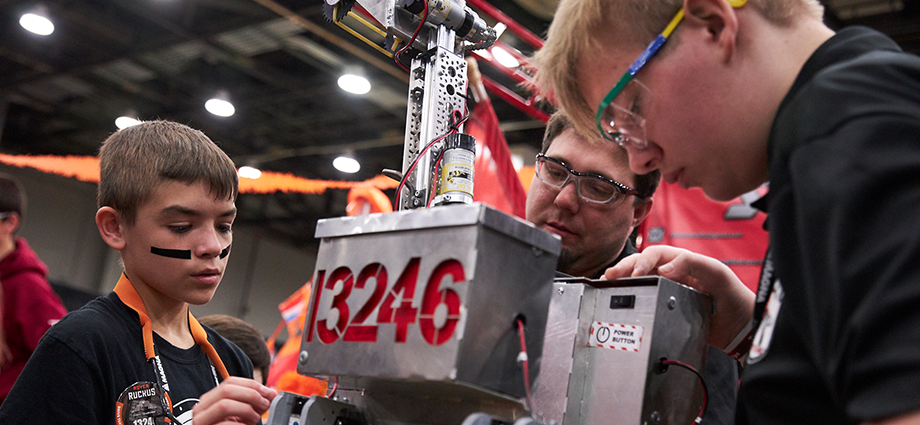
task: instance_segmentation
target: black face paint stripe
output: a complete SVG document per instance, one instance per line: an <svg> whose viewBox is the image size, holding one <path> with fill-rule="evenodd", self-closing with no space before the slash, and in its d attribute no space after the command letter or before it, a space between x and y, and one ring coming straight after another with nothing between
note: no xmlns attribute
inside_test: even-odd
<svg viewBox="0 0 920 425"><path fill-rule="evenodd" d="M182 250L166 249L154 247L151 247L151 253L162 256L170 258L184 259L189 260L191 259L191 250Z"/></svg>
<svg viewBox="0 0 920 425"><path fill-rule="evenodd" d="M191 259L191 250L182 250L166 249L154 247L151 247L151 253L162 256L170 258L185 259ZM230 252L232 244L229 245L220 252L219 257L221 259L225 258Z"/></svg>

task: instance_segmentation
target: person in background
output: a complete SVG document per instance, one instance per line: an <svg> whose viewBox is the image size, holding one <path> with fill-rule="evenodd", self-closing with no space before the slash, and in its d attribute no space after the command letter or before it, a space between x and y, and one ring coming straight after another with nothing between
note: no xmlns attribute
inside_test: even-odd
<svg viewBox="0 0 920 425"><path fill-rule="evenodd" d="M558 111L550 119L546 129L541 153L536 158L535 174L527 196L526 219L544 230L561 237L561 252L557 271L566 275L596 279L602 277L605 270L638 251L628 237L647 216L653 207L653 195L659 183L660 175L656 170L642 176L629 171L626 152L616 145L594 141L577 134L568 118ZM733 424L738 375L736 362L719 350L710 348L707 353L704 377L710 390L707 413L703 419L702 424Z"/></svg>
<svg viewBox="0 0 920 425"><path fill-rule="evenodd" d="M628 169L625 151L615 146L595 143L577 133L567 115L557 112L550 118L545 131L541 152L536 156L535 173L526 198L526 219L542 229L561 237L561 251L557 271L572 276L599 278L607 268L624 257L637 252L629 237L650 212L654 202L652 197L659 183L660 175L654 171L646 175L636 175Z"/></svg>
<svg viewBox="0 0 920 425"><path fill-rule="evenodd" d="M174 423L202 425L233 423L257 424L277 393L252 379L252 364L240 349L214 331L203 328L190 312L189 306L210 302L223 276L229 257L238 191L238 175L232 160L204 134L181 124L167 121L149 121L114 132L100 148L100 177L96 225L104 242L119 252L124 269L112 292L67 315L44 336L0 410L0 425L43 423L132 424Z"/></svg>
<svg viewBox="0 0 920 425"><path fill-rule="evenodd" d="M267 344L258 330L250 324L238 318L229 315L215 314L202 317L197 320L203 325L209 327L236 345L243 351L253 364L253 379L265 386L271 361L271 356Z"/></svg>
<svg viewBox="0 0 920 425"><path fill-rule="evenodd" d="M2 286L0 286L0 371L8 363L11 358L11 356L8 345L7 345L2 325L3 310L2 291Z"/></svg>
<svg viewBox="0 0 920 425"><path fill-rule="evenodd" d="M917 215L920 203L920 57L905 53L891 38L862 26L833 31L823 23L823 8L817 0L562 0L536 61L541 89L551 93L580 129L625 147L632 171L642 174L657 168L665 180L686 188L699 186L712 200L730 200L769 182L768 195L755 205L766 212L770 243L757 292L753 294L722 262L675 247L654 246L622 261L604 274L609 278L658 274L713 294L719 310L713 315L709 343L744 360L737 417L740 424L920 424L920 397L915 390L920 379L920 249Z"/></svg>
<svg viewBox="0 0 920 425"><path fill-rule="evenodd" d="M45 332L68 312L47 281L48 268L31 249L25 239L16 235L24 220L26 207L26 195L20 183L15 177L0 172L0 289L2 328L0 335L0 404L4 401Z"/></svg>

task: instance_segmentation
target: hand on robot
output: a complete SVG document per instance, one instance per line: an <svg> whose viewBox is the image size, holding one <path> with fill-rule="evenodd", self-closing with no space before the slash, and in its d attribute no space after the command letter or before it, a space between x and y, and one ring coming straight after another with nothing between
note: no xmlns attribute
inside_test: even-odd
<svg viewBox="0 0 920 425"><path fill-rule="evenodd" d="M747 288L728 266L715 259L683 249L664 245L657 245L646 248L642 253L628 256L606 271L604 277L610 279L651 275L657 275L691 287L713 296L715 313L711 318L709 337L709 344L722 350L742 331L752 318L755 299L755 294Z"/></svg>
<svg viewBox="0 0 920 425"><path fill-rule="evenodd" d="M193 425L232 424L261 424L261 414L269 409L271 402L277 395L277 391L262 385L254 380L237 377L229 377L218 386L201 396L200 400L193 409Z"/></svg>

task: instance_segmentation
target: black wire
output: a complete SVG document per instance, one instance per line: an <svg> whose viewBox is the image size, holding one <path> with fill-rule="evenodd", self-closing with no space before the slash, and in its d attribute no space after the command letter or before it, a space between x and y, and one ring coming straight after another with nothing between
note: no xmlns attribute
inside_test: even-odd
<svg viewBox="0 0 920 425"><path fill-rule="evenodd" d="M454 110L451 115L452 124L447 134L448 135L454 132L459 132L459 127L467 120L468 116L464 117L459 110ZM430 205L434 198L434 192L437 187L437 178L439 173L435 171L432 181L429 187L429 193L428 200L426 203L426 208L430 207ZM434 169L439 170L439 165L443 156L444 150L442 150L438 155L434 163Z"/></svg>
<svg viewBox="0 0 920 425"><path fill-rule="evenodd" d="M449 135L455 132L459 132L459 126L466 122L469 117L468 108L465 108L467 112L467 115L459 115L461 114L459 110L454 110L451 115L452 121L456 118L458 121L454 123L449 127L447 132L442 135L437 137L428 143L426 145L419 153L407 169L406 173L402 177L397 188L396 199L397 208L399 208L402 190L403 186L407 184L408 179L420 158L426 153L429 148Z"/></svg>
<svg viewBox="0 0 920 425"><path fill-rule="evenodd" d="M403 187L406 183L408 179L420 158L426 153L428 149L436 143L445 138L454 131L452 129L445 134L434 139L430 142L423 148L412 162L404 175L397 188L397 209L400 204L401 193Z"/></svg>
<svg viewBox="0 0 920 425"><path fill-rule="evenodd" d="M469 117L469 111L468 107L464 104L464 108L467 114L463 116L459 110L454 110L451 117L453 122L455 118L459 120L450 127L454 131L459 132L459 127L467 121Z"/></svg>
<svg viewBox="0 0 920 425"><path fill-rule="evenodd" d="M699 423L705 415L708 405L708 390L704 379L700 373L696 369L689 365L680 361L663 358L660 362L662 366L661 372L665 372L667 368L667 365L675 365L691 371L696 375L703 389L703 399L701 409L695 422L695 423Z"/></svg>
<svg viewBox="0 0 920 425"><path fill-rule="evenodd" d="M468 45L463 45L462 50L464 55L469 52L476 50L487 49L493 46L495 40L490 40Z"/></svg>
<svg viewBox="0 0 920 425"><path fill-rule="evenodd" d="M405 71L410 72L409 68L405 67L399 60L399 56L412 46L418 35L421 29L423 28L426 21L429 13L428 0L423 0L424 6L424 12L421 21L419 25L415 31L412 37L407 44L394 55L394 59L397 65Z"/></svg>
<svg viewBox="0 0 920 425"><path fill-rule="evenodd" d="M426 204L426 208L430 207L431 203L434 198L434 193L437 187L437 173L435 173L435 178L431 179L432 181L429 187L429 193L428 200ZM434 163L434 168L437 170L441 161L444 151L442 150L438 155Z"/></svg>

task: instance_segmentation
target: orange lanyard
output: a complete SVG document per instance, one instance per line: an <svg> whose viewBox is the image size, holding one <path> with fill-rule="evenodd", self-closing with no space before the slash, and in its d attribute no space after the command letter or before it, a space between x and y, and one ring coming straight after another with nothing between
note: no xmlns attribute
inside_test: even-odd
<svg viewBox="0 0 920 425"><path fill-rule="evenodd" d="M122 302L138 314L143 331L144 350L148 362L156 358L152 334L152 325L142 300L133 286L123 272L114 290ZM225 381L230 375L218 354L208 340L206 331L189 311L188 316L190 330L195 341L202 348L213 365Z"/></svg>

